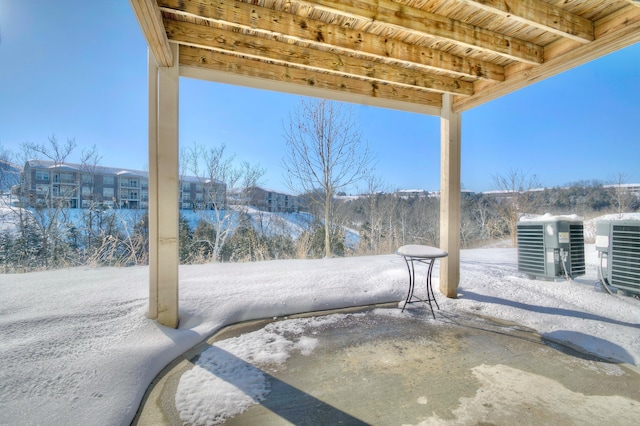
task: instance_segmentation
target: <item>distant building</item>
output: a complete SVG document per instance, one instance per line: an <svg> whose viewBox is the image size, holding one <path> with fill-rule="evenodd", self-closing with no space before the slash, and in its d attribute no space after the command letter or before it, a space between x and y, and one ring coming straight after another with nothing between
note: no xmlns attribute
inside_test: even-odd
<svg viewBox="0 0 640 426"><path fill-rule="evenodd" d="M405 190L399 190L394 193L397 197L404 199L416 199L425 198L429 197L429 192L425 190L421 189L407 189Z"/></svg>
<svg viewBox="0 0 640 426"><path fill-rule="evenodd" d="M271 212L296 212L300 210L300 198L290 194L256 186L248 188L244 191L246 200L248 201L248 204L260 210Z"/></svg>
<svg viewBox="0 0 640 426"><path fill-rule="evenodd" d="M226 185L220 181L189 176L183 176L180 181L180 209L202 210L223 209L227 206L227 200Z"/></svg>
<svg viewBox="0 0 640 426"><path fill-rule="evenodd" d="M605 188L612 189L622 189L634 195L638 198L640 199L640 183L633 183L625 184L627 183L624 183L620 184L616 184L606 185L602 186Z"/></svg>
<svg viewBox="0 0 640 426"><path fill-rule="evenodd" d="M21 170L19 166L0 158L0 193L8 193L12 191L15 186L19 184L20 180Z"/></svg>
<svg viewBox="0 0 640 426"><path fill-rule="evenodd" d="M119 168L68 163L58 164L52 161L40 160L29 160L25 164L20 185L19 194L26 205L33 207L63 204L70 208L88 208L95 205L111 208L146 209L149 201L148 172L136 170L124 170ZM224 183L219 181L203 180L193 177L184 177L180 182L180 209L210 209L216 206L224 206L226 198Z"/></svg>

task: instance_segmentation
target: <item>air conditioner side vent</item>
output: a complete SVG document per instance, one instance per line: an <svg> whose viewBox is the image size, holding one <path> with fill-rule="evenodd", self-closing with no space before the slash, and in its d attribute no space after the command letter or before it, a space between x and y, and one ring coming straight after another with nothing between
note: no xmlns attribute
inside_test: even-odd
<svg viewBox="0 0 640 426"><path fill-rule="evenodd" d="M545 274L544 239L544 232L543 225L539 224L532 225L524 224L518 224L517 228L518 256L518 270L525 273L536 276Z"/></svg>
<svg viewBox="0 0 640 426"><path fill-rule="evenodd" d="M584 233L584 228L582 223L572 223L570 226L570 270L569 272L572 277L580 276L585 274L585 256Z"/></svg>

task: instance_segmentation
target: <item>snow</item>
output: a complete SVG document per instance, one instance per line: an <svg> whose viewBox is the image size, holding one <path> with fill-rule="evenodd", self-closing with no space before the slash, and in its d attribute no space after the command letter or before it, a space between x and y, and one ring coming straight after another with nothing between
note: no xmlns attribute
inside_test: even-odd
<svg viewBox="0 0 640 426"><path fill-rule="evenodd" d="M583 218L575 214L569 215L554 215L550 213L546 213L543 215L533 215L525 216L520 219L520 222L556 222L560 221L579 222L583 221Z"/></svg>
<svg viewBox="0 0 640 426"><path fill-rule="evenodd" d="M22 215L31 217L31 213L27 210L22 208L16 207L9 207L4 203L2 198L0 198L0 234L7 234L10 236L16 236L18 232L20 220L20 216Z"/></svg>
<svg viewBox="0 0 640 426"><path fill-rule="evenodd" d="M92 424L97 425L130 424L148 385L165 365L223 326L249 319L282 317L296 313L402 300L407 288L407 269L401 257L394 255L310 260L286 260L250 263L180 266L180 329L168 329L147 318L148 267L112 268L85 267L36 273L0 275L0 424ZM546 338L559 340L605 358L637 365L640 361L640 299L604 293L596 283L597 254L594 245L586 245L587 274L572 281L535 281L517 272L516 250L507 248L463 250L461 254L461 278L458 300L437 295L441 309L453 312L471 312L515 322L533 328ZM221 341L202 354L196 367L183 375L176 396L176 406L184 422L199 421L213 423L260 400L269 390L262 374L237 360L276 364L284 362L293 350L313 357L315 328L340 324L341 314L324 317L278 321L253 333ZM237 389L226 392L229 398L213 409L206 392L224 383ZM215 375L197 373L212 368L221 368L219 376L228 379L211 383ZM389 315L412 315L395 309L383 313ZM439 272L437 265L433 273L437 287ZM439 320L427 319L436 326Z"/></svg>

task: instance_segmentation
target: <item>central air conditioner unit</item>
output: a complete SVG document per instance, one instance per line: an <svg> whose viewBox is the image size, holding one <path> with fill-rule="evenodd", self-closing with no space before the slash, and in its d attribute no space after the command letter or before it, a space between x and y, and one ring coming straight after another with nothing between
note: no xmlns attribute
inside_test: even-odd
<svg viewBox="0 0 640 426"><path fill-rule="evenodd" d="M575 216L557 216L545 215L532 220L526 219L517 223L518 271L523 272L531 279L539 278L553 280L559 277L571 278L585 274L585 263L584 232L582 220Z"/></svg>
<svg viewBox="0 0 640 426"><path fill-rule="evenodd" d="M600 260L600 266L598 272L599 279L605 284L630 294L640 294L640 221L634 220L603 220L596 222L596 247Z"/></svg>

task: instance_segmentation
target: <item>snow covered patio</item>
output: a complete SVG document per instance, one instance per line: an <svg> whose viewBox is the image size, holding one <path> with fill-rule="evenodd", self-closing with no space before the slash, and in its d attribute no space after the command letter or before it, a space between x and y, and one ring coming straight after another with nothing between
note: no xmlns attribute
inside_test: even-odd
<svg viewBox="0 0 640 426"><path fill-rule="evenodd" d="M634 425L640 413L640 376L636 370L578 352L542 338L531 330L513 323L496 322L468 313L440 312L434 321L427 307L412 305L409 316L394 304L358 312L339 312L323 316L290 318L269 323L259 321L233 327L208 340L167 371L154 385L134 425L182 424L273 425L292 424L296 425L523 424L562 424L601 425L611 421L620 425Z"/></svg>
<svg viewBox="0 0 640 426"><path fill-rule="evenodd" d="M399 301L404 298L407 285L406 265L398 255L368 257L181 266L181 322L178 330L162 326L147 318L148 268L82 268L17 275L0 275L0 356L4 360L0 369L0 424L129 424L133 419L147 387L161 370L173 360L224 326L251 319L281 317L298 313ZM452 300L437 294L441 309L435 322L426 310L412 309L397 318L399 311L391 310L390 320L423 321L426 327L445 327L445 321L477 314L515 323L535 330L545 339L563 342L612 361L597 366L619 372L618 363L638 364L640 360L640 300L614 296L598 291L596 281L596 254L593 245L586 247L587 274L571 282L532 281L517 272L516 249L462 250L460 297ZM235 358L258 357L279 361L300 353L310 359L320 355L323 343L314 336L313 324L284 336L251 336L236 342L240 352L233 352ZM485 363L493 369L485 374L500 374L498 364L489 357ZM462 357L453 356L448 361L452 366L461 365ZM198 406L186 396L183 401L185 407ZM208 389L204 386L190 394L194 398ZM637 413L637 403L628 405L629 412ZM428 399L424 413L431 413ZM437 283L439 272L437 267L433 275ZM462 400L453 405L463 406Z"/></svg>

